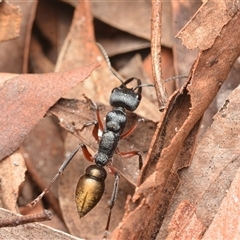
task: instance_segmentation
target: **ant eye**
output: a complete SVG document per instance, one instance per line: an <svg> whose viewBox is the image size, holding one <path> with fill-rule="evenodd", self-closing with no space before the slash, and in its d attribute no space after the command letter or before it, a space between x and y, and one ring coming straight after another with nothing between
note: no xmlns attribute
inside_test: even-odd
<svg viewBox="0 0 240 240"><path fill-rule="evenodd" d="M142 97L141 94L137 94L136 97L139 101L140 101Z"/></svg>

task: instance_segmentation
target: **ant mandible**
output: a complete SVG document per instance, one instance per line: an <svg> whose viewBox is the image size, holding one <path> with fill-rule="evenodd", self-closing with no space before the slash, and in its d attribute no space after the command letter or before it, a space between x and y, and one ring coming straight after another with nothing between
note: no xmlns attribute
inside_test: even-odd
<svg viewBox="0 0 240 240"><path fill-rule="evenodd" d="M110 220L111 216L111 212L115 202L117 194L119 182L119 175L115 169L111 166L113 154L115 153L125 158L129 158L138 155L139 161L139 170L142 166L142 159L141 152L137 151L124 152L120 152L117 147L120 140L130 135L135 130L137 126L144 119L139 119L127 132L123 133L127 122L126 110L132 112L136 110L141 100L141 92L143 86L154 86L151 84L141 84L140 80L136 78L130 78L125 81L121 80L112 69L109 59L103 47L97 43L108 64L110 71L121 81L121 85L113 89L111 93L109 102L113 109L107 113L106 118L105 126L104 128L101 120L98 106L91 100L84 96L94 106L96 113L97 121L87 123L83 126L82 130L86 127L93 124L95 125L92 132L93 136L99 144L98 149L94 156L89 152L85 144L80 144L64 162L59 169L57 174L54 177L49 184L37 198L28 205L34 206L49 190L52 185L58 178L79 150L81 148L86 160L96 163L87 167L85 174L81 176L76 187L75 200L78 213L81 219L84 216L95 207L102 197L105 187L105 180L107 176L107 172L103 167L107 166L110 172L115 175L115 180L111 200L109 206L109 213L104 236L105 238L109 228ZM135 88L128 88L127 85L136 79L137 85ZM98 132L99 128L102 132L102 136L99 141Z"/></svg>

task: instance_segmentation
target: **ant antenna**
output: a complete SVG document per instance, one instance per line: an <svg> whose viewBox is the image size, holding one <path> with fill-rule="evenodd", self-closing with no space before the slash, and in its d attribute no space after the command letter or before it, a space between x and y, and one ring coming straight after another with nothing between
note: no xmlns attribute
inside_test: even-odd
<svg viewBox="0 0 240 240"><path fill-rule="evenodd" d="M147 87L145 86L150 87L154 87L154 85L152 84L143 84L139 85L132 90L136 90L138 88L143 87Z"/></svg>
<svg viewBox="0 0 240 240"><path fill-rule="evenodd" d="M124 82L115 72L112 67L108 56L105 50L101 44L96 42L96 43L103 55L108 65L109 69L112 73L112 74L118 78L123 85L124 83Z"/></svg>
<svg viewBox="0 0 240 240"><path fill-rule="evenodd" d="M182 75L178 75L180 76L175 76L167 79L164 81L165 83L170 81L179 79L184 78L188 78L188 76ZM147 86L148 87L154 87L154 84L143 84L139 85L133 89L136 90L138 88Z"/></svg>

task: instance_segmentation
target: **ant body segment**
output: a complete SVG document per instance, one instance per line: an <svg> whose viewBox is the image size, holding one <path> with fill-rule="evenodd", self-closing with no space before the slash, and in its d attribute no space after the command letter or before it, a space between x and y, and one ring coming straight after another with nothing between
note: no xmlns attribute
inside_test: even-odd
<svg viewBox="0 0 240 240"><path fill-rule="evenodd" d="M86 160L95 163L87 167L85 174L81 176L77 184L75 198L78 213L81 218L95 207L102 197L105 187L105 180L107 176L107 172L103 167L107 166L110 172L115 175L115 180L111 200L109 206L109 212L105 234L108 232L111 215L111 211L115 202L117 194L119 182L119 175L115 169L111 166L112 158L115 153L125 158L129 158L138 155L139 161L139 170L142 166L142 157L140 151L120 152L118 149L118 144L120 140L130 135L135 130L137 126L144 119L139 119L129 130L124 133L127 121L126 110L132 112L136 110L141 100L141 92L143 86L154 86L149 84L141 84L140 80L136 78L130 78L123 82L113 71L105 51L102 46L98 44L99 47L106 59L110 69L117 78L121 81L121 85L113 89L111 93L109 102L113 109L107 113L106 118L105 125L104 127L100 117L98 106L91 100L85 97L94 106L96 113L97 121L85 124L82 129L90 125L95 124L92 132L93 136L99 144L98 149L93 157L84 144L80 144L68 158L64 162L59 169L57 173L47 187L30 205L33 206L47 193L52 185L58 178L79 150L81 148ZM127 85L135 80L138 85L134 88L128 88ZM99 140L98 133L99 128L102 132L102 136Z"/></svg>

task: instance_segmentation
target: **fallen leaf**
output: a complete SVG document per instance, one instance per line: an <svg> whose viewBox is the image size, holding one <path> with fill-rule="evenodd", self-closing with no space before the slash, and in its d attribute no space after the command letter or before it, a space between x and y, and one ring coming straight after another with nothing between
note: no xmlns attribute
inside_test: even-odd
<svg viewBox="0 0 240 240"><path fill-rule="evenodd" d="M15 2L16 8L21 8L21 17L20 34L18 38L8 41L0 43L0 58L5 60L0 62L0 72L19 73L23 73L27 72L28 57L29 49L28 51L29 46L30 36L33 22L37 5L37 2L33 1L32 2L20 1ZM11 19L12 25L16 20ZM0 4L5 4L4 2Z"/></svg>
<svg viewBox="0 0 240 240"><path fill-rule="evenodd" d="M25 162L23 157L19 152L15 152L10 156L6 158L2 161L0 163L0 187L1 191L0 200L0 206L4 208L14 212L18 212L17 204L17 200L19 192L19 188L22 183L24 182L26 169Z"/></svg>
<svg viewBox="0 0 240 240"><path fill-rule="evenodd" d="M181 39L183 43L188 49L192 49L197 48L202 51L208 49L214 44L215 40L219 35L221 33L222 29L232 18L240 9L240 4L237 0L231 3L228 1L223 0L219 1L209 0L211 1L206 1L195 15L176 36ZM211 25L211 28L208 26ZM218 20L221 19L221 21Z"/></svg>
<svg viewBox="0 0 240 240"><path fill-rule="evenodd" d="M1 131L1 142L2 142L0 154L0 159L1 159L10 154L17 149L25 137L36 124L44 115L50 106L51 106L66 92L79 82L82 81L96 68L97 64L85 68L77 69L62 73L37 74L33 75L33 74L20 75L17 77L13 78L5 83L0 90L0 104L2 107L2 116L0 121L0 125L4 126L5 131Z"/></svg>
<svg viewBox="0 0 240 240"><path fill-rule="evenodd" d="M238 124L238 111L237 111L239 104L239 94L240 88L238 87L230 96L225 105L214 118L214 122L204 135L197 147L193 161L191 166L180 174L181 184L172 204L171 204L159 235L163 237L158 239L165 239L166 233L166 225L168 225L170 218L180 202L183 200L187 200L192 204L196 206L196 213L200 221L207 227L210 225L214 216L218 216L219 207L224 198L227 193L231 183L240 165L238 160L239 156L238 141L239 143Z"/></svg>
<svg viewBox="0 0 240 240"><path fill-rule="evenodd" d="M221 205L211 224L208 229L204 235L202 239L204 240L216 238L214 239L239 239L240 235L239 222L239 216L240 212L239 205L240 195L239 186L240 176L240 172L239 167L229 189L227 192L226 196L223 200Z"/></svg>
<svg viewBox="0 0 240 240"><path fill-rule="evenodd" d="M31 131L27 136L21 146L21 150L24 156L28 170L28 173L33 181L38 186L40 191L43 191L49 183L54 175L55 175L57 170L61 165L64 158L64 148L62 139L61 135L59 131L59 126L56 125L56 121L50 117L45 117L39 121L37 125ZM57 199L58 195L57 193L58 181L51 188L48 194L45 195L45 197L52 208L57 215L62 219L62 214ZM21 202L22 205L26 205L34 199L34 197L30 198L27 195L25 202Z"/></svg>
<svg viewBox="0 0 240 240"><path fill-rule="evenodd" d="M125 1L117 2L116 1L100 2L93 1L92 3L94 16L100 20L116 28L134 35L145 39L150 40L150 30L151 6L150 2L144 1L137 1L129 2ZM163 6L163 12L162 16L163 28L162 44L168 47L172 47L172 41L171 28L169 28L169 23L171 20L171 1L162 2ZM121 16L124 11L124 17ZM136 11L134 10L139 9Z"/></svg>
<svg viewBox="0 0 240 240"><path fill-rule="evenodd" d="M21 11L19 7L8 3L8 2L5 1L1 3L0 16L0 42L10 40L15 38L19 36L21 19Z"/></svg>
<svg viewBox="0 0 240 240"><path fill-rule="evenodd" d="M196 211L195 207L190 204L189 202L185 201L179 205L172 218L170 223L169 224L168 231L169 233L166 239L169 240L176 239L180 240L181 239L187 240L185 239L200 239L205 229L204 225L198 220L195 211Z"/></svg>

